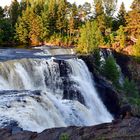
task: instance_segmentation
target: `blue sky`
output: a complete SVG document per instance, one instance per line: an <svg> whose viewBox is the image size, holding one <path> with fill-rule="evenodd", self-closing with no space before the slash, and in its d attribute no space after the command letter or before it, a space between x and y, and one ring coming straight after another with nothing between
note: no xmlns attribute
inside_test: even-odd
<svg viewBox="0 0 140 140"><path fill-rule="evenodd" d="M122 2L123 1L125 4L126 9L129 10L131 4L133 0L122 0L118 0L118 8L119 6ZM92 3L94 1L92 0L67 0L71 2L76 2L78 4L83 4L84 2L88 2ZM10 4L12 0L0 0L0 6L4 7L6 5L10 5ZM19 1L20 1L21 0L19 0Z"/></svg>

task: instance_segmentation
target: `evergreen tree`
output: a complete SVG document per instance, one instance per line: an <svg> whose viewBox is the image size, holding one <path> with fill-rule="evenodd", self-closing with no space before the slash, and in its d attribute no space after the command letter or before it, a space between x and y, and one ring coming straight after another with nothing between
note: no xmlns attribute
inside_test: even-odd
<svg viewBox="0 0 140 140"><path fill-rule="evenodd" d="M0 19L3 19L4 15L4 10L0 5Z"/></svg>
<svg viewBox="0 0 140 140"><path fill-rule="evenodd" d="M117 16L118 20L119 23L117 24L125 26L126 24L125 15L126 17L126 12L125 7L123 1L122 3L119 10L118 17Z"/></svg>
<svg viewBox="0 0 140 140"><path fill-rule="evenodd" d="M9 11L9 13L10 19L13 29L17 21L18 17L20 14L20 6L18 1L17 0L13 0L10 6Z"/></svg>
<svg viewBox="0 0 140 140"><path fill-rule="evenodd" d="M128 34L129 35L133 37L138 38L140 34L140 23L139 25L140 21L140 10L139 6L140 2L139 0L134 0L134 3L133 1L131 8L132 6L132 9L129 13L128 11L128 15L126 17L126 24L127 22L126 30Z"/></svg>
<svg viewBox="0 0 140 140"><path fill-rule="evenodd" d="M136 61L140 62L140 35L136 43L133 47L132 52L133 57L134 56Z"/></svg>
<svg viewBox="0 0 140 140"><path fill-rule="evenodd" d="M68 7L71 9L68 14L69 17L68 22L68 26L69 34L70 38L74 33L75 25L75 18L77 14L76 11L77 11L77 7L75 3L74 4L73 3L71 7Z"/></svg>
<svg viewBox="0 0 140 140"><path fill-rule="evenodd" d="M10 22L11 24L9 17L8 19L6 13L5 8L4 10L1 6L0 8L0 43L3 43L12 41L13 36L13 32L11 31L13 31Z"/></svg>
<svg viewBox="0 0 140 140"><path fill-rule="evenodd" d="M12 30L13 32L10 22L10 20L6 18L2 19L0 19L0 43L6 43L7 41L7 43L12 41L13 37L13 33Z"/></svg>
<svg viewBox="0 0 140 140"><path fill-rule="evenodd" d="M134 0L131 6L131 8L136 10L140 11L140 0Z"/></svg>
<svg viewBox="0 0 140 140"><path fill-rule="evenodd" d="M32 44L37 45L38 43L43 41L43 25L42 18L38 15L37 15L32 11L31 10L29 17L28 17L30 21L29 22L29 30L30 28L29 32L29 36L31 43Z"/></svg>
<svg viewBox="0 0 140 140"><path fill-rule="evenodd" d="M79 39L78 44L77 51L81 53L94 53L97 49L98 51L99 45L103 43L103 38L101 32L98 27L97 24L97 22L96 21L90 22L88 21L81 29L81 35Z"/></svg>
<svg viewBox="0 0 140 140"><path fill-rule="evenodd" d="M57 28L56 27L57 13L57 9L58 9L57 5L56 0L49 0L48 9L48 20L49 32L50 36L54 34L55 33Z"/></svg>
<svg viewBox="0 0 140 140"><path fill-rule="evenodd" d="M29 36L29 29L30 31L29 26L29 17L28 19L29 14L30 14L28 9L22 13L22 17L19 17L16 25L16 38L21 42L25 44L29 43L29 39L30 41Z"/></svg>
<svg viewBox="0 0 140 140"><path fill-rule="evenodd" d="M34 13L33 9L31 8L27 8L26 11L23 12L22 17L20 17L16 26L16 29L17 37L20 41L21 42L25 43L38 44L38 43L43 41L43 25L42 18Z"/></svg>
<svg viewBox="0 0 140 140"><path fill-rule="evenodd" d="M117 84L118 83L120 74L116 64L116 62L113 57L109 56L105 61L102 66L102 72L103 74L107 79L112 81L114 83L112 84Z"/></svg>
<svg viewBox="0 0 140 140"><path fill-rule="evenodd" d="M68 27L70 39L72 36L75 36L77 29L78 31L80 21L79 20L78 13L78 9L76 4L75 3L70 6L72 7L69 7L69 11L68 18L69 16L68 21Z"/></svg>
<svg viewBox="0 0 140 140"><path fill-rule="evenodd" d="M83 18L85 21L91 18L92 16L91 8L91 4L87 2L85 2L82 6Z"/></svg>
<svg viewBox="0 0 140 140"><path fill-rule="evenodd" d="M119 49L123 49L125 46L126 39L126 35L124 31L124 27L122 26L121 25L118 31L117 30L117 35L116 39L119 43L120 44Z"/></svg>
<svg viewBox="0 0 140 140"><path fill-rule="evenodd" d="M95 10L96 14L95 19L97 20L99 28L104 36L105 33L106 27L106 16L105 15L103 6L102 1L97 1L95 5Z"/></svg>
<svg viewBox="0 0 140 140"><path fill-rule="evenodd" d="M123 84L123 90L126 95L130 97L136 97L136 99L139 95L138 94L138 90L136 84L135 85L134 81L130 81L128 80L130 79L126 78Z"/></svg>
<svg viewBox="0 0 140 140"><path fill-rule="evenodd" d="M49 22L48 18L49 20L48 14L48 10L44 10L43 12L42 10L41 17L43 28L43 40L46 41L50 36L50 30L49 26Z"/></svg>
<svg viewBox="0 0 140 140"><path fill-rule="evenodd" d="M62 35L60 36L64 35L64 34L66 30L66 23L67 25L66 16L66 1L64 0L59 0L58 3L58 8L57 15L58 17L56 23L56 25L58 32Z"/></svg>

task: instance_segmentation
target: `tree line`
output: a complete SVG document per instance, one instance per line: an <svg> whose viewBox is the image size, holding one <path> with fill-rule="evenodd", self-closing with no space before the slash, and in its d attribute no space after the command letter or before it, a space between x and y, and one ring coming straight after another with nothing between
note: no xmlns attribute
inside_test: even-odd
<svg viewBox="0 0 140 140"><path fill-rule="evenodd" d="M49 43L61 46L77 46L77 52L82 53L91 53L98 49L100 46L109 47L114 49L118 51L128 51L127 48L129 46L133 46L133 47L129 53L133 53L133 55L140 56L140 46L139 48L140 40L140 0L134 0L131 6L131 10L127 12L125 9L124 3L121 4L118 14L115 13L117 8L117 0L94 0L92 4L86 2L84 5L76 5L75 3L71 4L66 0L33 0L35 1L27 0L23 0L19 3L17 0L13 0L10 6L6 6L5 8L0 7L0 44L9 43L29 44L34 45L45 44Z"/></svg>

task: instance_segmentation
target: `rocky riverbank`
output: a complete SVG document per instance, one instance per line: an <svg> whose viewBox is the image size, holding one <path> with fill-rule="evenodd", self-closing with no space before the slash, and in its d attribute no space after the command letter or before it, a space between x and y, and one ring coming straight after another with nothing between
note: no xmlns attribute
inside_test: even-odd
<svg viewBox="0 0 140 140"><path fill-rule="evenodd" d="M44 131L40 133L25 131L17 131L10 129L0 129L0 140L139 140L140 138L140 120L139 118L131 117L130 118L126 118L122 120L116 120L111 123L108 123L95 126L85 127L77 127L73 126L64 128L56 128L44 130Z"/></svg>

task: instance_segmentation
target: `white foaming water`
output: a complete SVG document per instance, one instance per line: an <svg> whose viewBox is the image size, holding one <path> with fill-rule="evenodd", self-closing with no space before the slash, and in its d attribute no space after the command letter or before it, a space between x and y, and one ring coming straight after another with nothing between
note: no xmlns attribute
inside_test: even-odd
<svg viewBox="0 0 140 140"><path fill-rule="evenodd" d="M51 60L39 59L23 59L19 60L13 60L5 62L0 62L0 118L6 119L13 120L17 121L18 125L24 129L34 131L40 132L47 128L68 126L73 125L82 126L86 126L98 124L112 121L113 117L111 115L107 110L98 96L93 83L92 78L89 72L87 67L83 61L79 59L60 60L56 60L50 59ZM68 91L70 95L68 96L74 96L71 98L64 98L64 95L68 93L66 91L70 86L72 90ZM78 97L79 95L83 100L83 104ZM10 90L8 91L2 91L4 90ZM18 91L12 91L16 89ZM4 120L0 121L4 123ZM35 92L39 89L40 91Z"/></svg>

